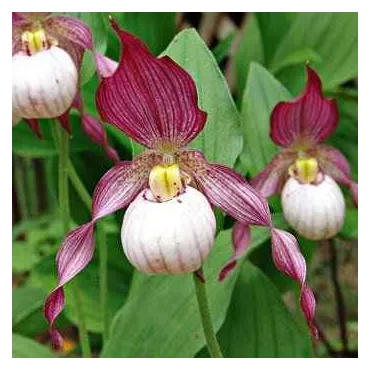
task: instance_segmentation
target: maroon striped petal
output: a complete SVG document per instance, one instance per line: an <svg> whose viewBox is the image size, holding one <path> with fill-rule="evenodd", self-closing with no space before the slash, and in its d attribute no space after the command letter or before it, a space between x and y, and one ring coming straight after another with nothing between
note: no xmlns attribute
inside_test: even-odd
<svg viewBox="0 0 370 370"><path fill-rule="evenodd" d="M358 202L358 187L356 183L352 180L350 173L350 167L348 162L344 155L338 150L330 146L326 145L318 145L310 154L316 157L318 161L320 167L323 172L330 176L339 183L344 185L349 188L354 203L357 208Z"/></svg>
<svg viewBox="0 0 370 370"><path fill-rule="evenodd" d="M300 303L302 311L303 312L310 329L311 333L311 334L315 339L319 339L319 333L317 328L315 325L315 318L314 320L316 305L316 301L312 290L308 285L304 285L304 286L301 292Z"/></svg>
<svg viewBox="0 0 370 370"><path fill-rule="evenodd" d="M157 58L149 52L147 48L139 39L119 28L116 22L112 20L112 25L121 40L122 46L121 58L117 69L113 75L102 80L97 93L97 107L103 120L116 126L123 131L133 139L150 148L157 148L170 145L177 147L182 147L195 138L202 129L206 120L206 113L199 109L196 87L190 75L172 60L168 57Z"/></svg>
<svg viewBox="0 0 370 370"><path fill-rule="evenodd" d="M96 51L95 56L96 63L98 75L102 77L102 78L106 78L112 76L116 70L119 64L115 61L97 52Z"/></svg>
<svg viewBox="0 0 370 370"><path fill-rule="evenodd" d="M45 28L48 32L51 31L56 35L57 41L59 35L71 41L72 43L77 45L84 49L88 49L92 50L93 47L92 36L90 29L85 23L78 19L73 17L65 16L54 16L47 19L44 23Z"/></svg>
<svg viewBox="0 0 370 370"><path fill-rule="evenodd" d="M234 250L234 254L222 269L218 276L219 281L223 281L232 271L236 266L238 258L239 259L244 255L251 242L251 231L249 226L239 222L238 222L233 226L232 237L232 242Z"/></svg>
<svg viewBox="0 0 370 370"><path fill-rule="evenodd" d="M25 119L26 122L34 133L41 139L43 139L43 134L40 127L39 121L36 119Z"/></svg>
<svg viewBox="0 0 370 370"><path fill-rule="evenodd" d="M77 228L68 234L61 247L57 255L56 261L58 274L58 285L50 294L47 298L44 305L44 314L49 324L49 331L54 347L58 348L62 343L62 339L60 335L54 327L54 322L64 308L64 297L63 286L72 279L80 272L81 272L92 259L94 250L94 241L93 236L94 222L90 222Z"/></svg>
<svg viewBox="0 0 370 370"><path fill-rule="evenodd" d="M210 203L220 208L241 223L248 225L258 225L269 226L271 223L270 213L266 199L256 190L238 173L226 166L217 164L211 164L207 162L199 151L193 150L187 150L182 152L181 156L179 159L180 166L186 172L191 174L196 184L207 197Z"/></svg>
<svg viewBox="0 0 370 370"><path fill-rule="evenodd" d="M289 166L293 163L297 155L295 151L288 149L284 149L274 157L270 163L258 174L251 180L251 185L260 192L263 196L268 197L274 194L280 193L284 184L288 174L288 170Z"/></svg>
<svg viewBox="0 0 370 370"><path fill-rule="evenodd" d="M272 254L273 260L277 268L286 275L299 282L301 289L301 297L300 302L302 311L310 328L313 335L316 336L316 332L314 322L315 300L312 291L305 283L306 277L306 264L304 258L299 249L298 243L293 235L285 231L274 229L271 230L272 242Z"/></svg>
<svg viewBox="0 0 370 370"><path fill-rule="evenodd" d="M284 147L288 147L294 145L307 148L328 138L332 132L336 129L338 122L338 110L335 100L329 99L325 99L322 92L321 82L319 77L314 70L307 65L306 69L307 73L307 82L306 87L302 95L293 101L287 102L281 102L276 105L272 113L271 120L271 128L270 135L273 141L279 145Z"/></svg>
<svg viewBox="0 0 370 370"><path fill-rule="evenodd" d="M49 331L56 347L61 344L61 336L54 327L54 322L63 309L64 305L64 299L63 286L67 283L83 270L90 261L94 252L94 240L93 235L95 222L99 219L118 210L128 205L143 188L146 184L146 180L143 175L144 171L141 167L146 168L147 162L143 160L140 164L140 158L134 162L121 162L117 164L102 177L97 186L94 192L92 210L92 220L70 232L65 239L58 253L56 261L58 274L58 284L45 301L44 312L46 318L49 323Z"/></svg>

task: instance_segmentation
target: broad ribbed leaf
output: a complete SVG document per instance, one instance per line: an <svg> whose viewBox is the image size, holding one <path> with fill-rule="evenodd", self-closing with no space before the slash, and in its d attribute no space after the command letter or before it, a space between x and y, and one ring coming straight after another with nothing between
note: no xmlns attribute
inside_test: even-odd
<svg viewBox="0 0 370 370"><path fill-rule="evenodd" d="M256 175L260 171L265 167L277 152L278 148L272 141L269 136L270 128L270 115L273 108L279 101L292 99L289 93L266 69L256 63L252 63L248 77L247 86L243 96L242 107L242 131L245 143L240 159L249 170L252 176Z"/></svg>
<svg viewBox="0 0 370 370"><path fill-rule="evenodd" d="M197 85L198 97L200 106L207 114L207 120L204 128L201 134L191 143L191 147L202 150L206 157L211 162L215 162L233 166L242 148L242 138L239 131L239 116L226 82L211 51L207 47L196 31L192 28L181 32L176 36L164 53L168 55L184 68L193 78Z"/></svg>
<svg viewBox="0 0 370 370"><path fill-rule="evenodd" d="M13 290L12 293L12 323L13 327L17 325L31 315L36 311L42 311L42 306L45 298L45 294L43 290L35 288L27 287L20 287Z"/></svg>
<svg viewBox="0 0 370 370"><path fill-rule="evenodd" d="M56 357L55 353L54 353L48 348L35 341L23 336L16 334L12 334L12 358L51 358Z"/></svg>
<svg viewBox="0 0 370 370"><path fill-rule="evenodd" d="M200 321L192 278L190 275L184 276L151 276L135 273L133 284L129 295L129 299L116 316L112 325L111 336L103 352L103 357L192 357L204 346L205 342ZM209 296L214 325L218 330L224 319L235 280L237 276L237 268L224 283L217 282L217 275L222 265L231 253L231 229L220 233L205 266L205 277L207 281L207 291Z"/></svg>
<svg viewBox="0 0 370 370"><path fill-rule="evenodd" d="M358 56L358 17L357 13L324 13L313 12L311 13L298 13L281 42L277 47L269 67L273 69L276 66L289 55L300 50L310 48L321 57L321 61L312 61L312 65L322 78L324 87L329 88L334 87L357 76ZM284 69L279 75L283 76L284 81L292 80L292 75L288 69ZM299 77L303 77L303 70ZM302 61L302 65L306 61Z"/></svg>
<svg viewBox="0 0 370 370"><path fill-rule="evenodd" d="M249 262L245 261L242 267L237 280L225 321L218 335L223 353L225 357L250 357L254 358L279 357L311 357L309 334L298 326L284 304L278 291L272 282L256 267Z"/></svg>

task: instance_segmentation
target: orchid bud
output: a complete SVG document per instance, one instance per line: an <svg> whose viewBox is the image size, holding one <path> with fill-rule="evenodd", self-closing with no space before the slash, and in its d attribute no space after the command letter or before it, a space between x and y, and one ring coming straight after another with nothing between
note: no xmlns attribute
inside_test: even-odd
<svg viewBox="0 0 370 370"><path fill-rule="evenodd" d="M339 232L343 224L344 219L345 207L344 197L338 185L330 176L321 174L323 177L322 181L317 183L303 183L293 176L286 183L282 192L282 206L284 215L289 224L300 234L308 239L315 240L319 240L331 238Z"/></svg>
<svg viewBox="0 0 370 370"><path fill-rule="evenodd" d="M12 103L13 113L17 116L28 119L35 118L48 118L57 117L63 114L70 107L77 92L78 82L78 74L77 69L72 59L68 53L62 49L56 46L56 40L51 40L47 38L43 30L37 30L33 32L26 31L22 36L23 50L14 55L12 59Z"/></svg>
<svg viewBox="0 0 370 370"><path fill-rule="evenodd" d="M125 254L131 263L141 272L152 274L167 273L177 275L196 271L202 266L214 242L216 226L215 216L208 201L204 195L197 190L188 186L182 194L164 202L157 202L150 189L143 190L130 205L126 212L122 225L121 238Z"/></svg>

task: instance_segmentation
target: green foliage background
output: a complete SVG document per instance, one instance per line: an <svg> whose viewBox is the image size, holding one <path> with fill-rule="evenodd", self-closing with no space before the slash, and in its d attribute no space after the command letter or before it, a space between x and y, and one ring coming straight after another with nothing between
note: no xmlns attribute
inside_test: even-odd
<svg viewBox="0 0 370 370"><path fill-rule="evenodd" d="M297 96L305 84L304 65L308 59L322 78L326 94L337 99L340 111L340 126L329 142L344 153L350 162L353 175L357 180L358 156L357 92L358 56L357 13L249 13L236 53L231 51L236 32L231 33L210 50L194 28L176 32L176 13L113 13L120 25L141 38L156 55L168 55L189 72L196 82L200 105L208 114L208 120L204 131L191 145L201 149L209 160L231 166L247 177L253 176L266 165L278 149L269 139L269 116L276 102ZM102 320L99 301L98 261L96 255L88 268L75 279L83 292L82 299L94 351L104 357L208 357L190 276L178 277L164 276L148 277L133 270L123 254L119 234L122 217L121 213L106 219L109 248L109 312L112 320L110 338L103 349L101 344ZM214 324L225 357L309 357L313 355L311 341L303 319L298 309L288 309L282 298L282 293L298 294L298 287L274 268L270 255L269 236L265 229L253 229L253 244L233 274L223 283L217 283L217 273L231 254L231 222L219 212L220 230L214 248L204 267ZM46 186L47 207L39 206L30 219L17 221L13 228L13 279L17 282L13 294L13 357L53 357L62 355L37 342L47 329L42 313L43 300L56 282L54 258L62 237L56 201L56 151L49 128L54 122L45 119L42 123L44 140L38 140L23 122L13 129L14 166L24 168L24 163L36 163L44 178L32 186L30 176L25 180L29 202L37 195L42 181ZM91 193L97 181L112 165L101 149L90 141L81 130L79 115L72 112L73 134L70 143L71 158L86 186ZM120 48L117 38L109 26L107 13L73 13L91 26L95 48L115 60L119 59ZM86 53L81 74L81 84L87 111L97 117L94 95L98 84L92 56ZM142 150L123 133L106 124L109 139L124 160ZM345 225L339 237L344 240L357 240L357 210L352 206L346 192L348 210ZM76 225L89 220L89 214L75 192L71 192L72 216ZM68 298L70 293L67 286L67 306L57 325L67 332L76 321L75 309ZM226 57L234 70L236 87L232 94L225 78L223 63ZM279 201L271 199L275 223L280 227L289 229L280 212ZM309 260L315 252L316 244L301 240L302 251ZM78 346L68 356L79 355Z"/></svg>

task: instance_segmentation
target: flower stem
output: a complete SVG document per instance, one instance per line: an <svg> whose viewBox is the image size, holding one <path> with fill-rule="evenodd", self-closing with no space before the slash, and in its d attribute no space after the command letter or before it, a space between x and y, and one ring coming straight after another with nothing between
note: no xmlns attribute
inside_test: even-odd
<svg viewBox="0 0 370 370"><path fill-rule="evenodd" d="M13 157L14 177L14 185L15 183L17 201L19 208L20 214L22 221L28 220L29 216L27 202L27 197L25 189L25 185L24 170L22 164L21 157Z"/></svg>
<svg viewBox="0 0 370 370"><path fill-rule="evenodd" d="M35 162L30 158L25 158L25 170L27 182L27 196L29 200L29 207L31 216L34 217L36 216L38 212L37 191L37 186L36 173Z"/></svg>
<svg viewBox="0 0 370 370"><path fill-rule="evenodd" d="M346 309L345 305L344 298L340 285L338 277L338 260L335 243L334 239L330 239L326 241L328 243L331 255L330 267L331 271L331 275L337 306L337 315L342 343L344 353L348 351L348 335L346 325Z"/></svg>
<svg viewBox="0 0 370 370"><path fill-rule="evenodd" d="M59 193L59 201L62 224L64 234L69 233L70 223L69 194L69 183L68 178L69 174L68 170L69 166L69 160L68 156L69 148L69 136L57 122L53 122L52 125L54 132L54 137L56 140L56 145L59 150L59 162L58 171L59 175L58 179ZM74 298L78 324L79 333L83 357L91 357L91 352L88 334L86 328L85 318L79 290L78 286L75 284L71 284L71 290Z"/></svg>
<svg viewBox="0 0 370 370"><path fill-rule="evenodd" d="M101 308L103 320L103 344L107 341L109 336L110 320L108 309L108 253L105 232L102 224L97 224L97 236L99 248L99 265L100 269L99 272ZM92 200L90 195L79 176L71 161L69 161L68 167L69 177L80 198L83 202L89 211L91 211Z"/></svg>
<svg viewBox="0 0 370 370"><path fill-rule="evenodd" d="M203 330L207 345L210 356L214 358L222 358L223 356L220 349L215 333L212 322L212 319L207 296L205 283L201 282L194 272L193 277L196 294Z"/></svg>

